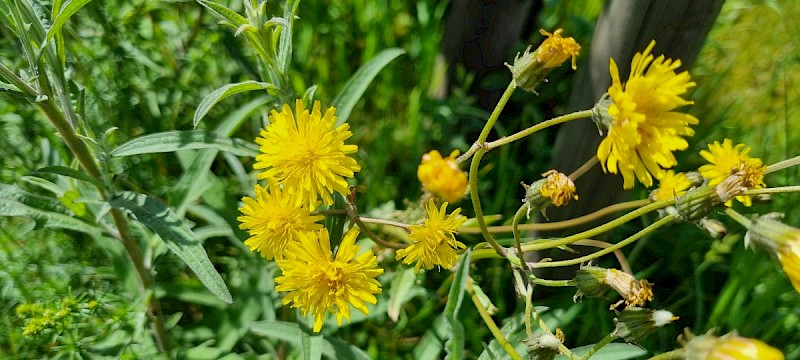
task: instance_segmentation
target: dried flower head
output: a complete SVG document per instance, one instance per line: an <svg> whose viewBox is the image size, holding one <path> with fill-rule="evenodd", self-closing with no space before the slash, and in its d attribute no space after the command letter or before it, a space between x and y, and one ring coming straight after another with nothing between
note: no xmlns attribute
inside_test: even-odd
<svg viewBox="0 0 800 360"><path fill-rule="evenodd" d="M550 199L550 202L557 207L561 206L567 203L571 200L577 200L576 188L572 180L564 174L555 170L550 170L541 175L546 177L546 182L541 186L540 191L541 195Z"/></svg>

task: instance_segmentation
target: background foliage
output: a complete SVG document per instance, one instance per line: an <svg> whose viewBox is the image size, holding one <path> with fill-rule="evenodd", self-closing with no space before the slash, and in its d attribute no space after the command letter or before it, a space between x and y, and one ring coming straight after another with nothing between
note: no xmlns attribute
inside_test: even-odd
<svg viewBox="0 0 800 360"><path fill-rule="evenodd" d="M463 69L455 69L454 88L446 98L433 97L445 71L437 60L447 2L386 0L321 1L305 0L299 3L290 85L298 95L316 84L315 97L327 105L359 67L385 48L398 47L407 52L379 74L349 118L363 171L357 177L360 208L378 213L410 207L421 193L414 174L422 154L431 149L466 149L488 116L468 93L473 80ZM71 89L90 131L99 135L116 126L108 144L113 147L138 136L162 131L191 129L195 108L207 94L223 85L259 78L255 56L234 33L194 1L93 1L70 19L64 30ZM161 298L176 356L190 358L301 358L306 329L292 322L299 315L281 304L273 284L275 265L246 250L237 220L239 199L252 188L251 159L221 153L215 157L202 188L188 188L184 175L199 151L185 150L173 154L132 156L107 159L123 189L154 195L187 216L235 300L230 306L208 292L181 260L169 252L144 228L133 229L156 250L147 255L158 270L154 295ZM157 350L145 320L143 298L121 246L108 238L50 228L41 217L0 217L0 357L11 358L124 356L134 358L153 356ZM796 39L800 2L728 1L692 73L698 83L691 112L701 120L701 128L681 160L681 170L696 168L701 162L698 151L723 135L750 145L768 164L797 154L800 134L796 129L800 51ZM741 248L742 229L731 223L728 236L714 241L694 227L676 225L625 250L633 269L656 284L656 306L681 315L681 321L646 340L645 348L658 352L675 348L677 336L685 326L697 333L716 328L719 334L736 328L741 335L759 338L783 350L788 359L800 357L800 299L778 267L763 254ZM415 274L395 264L393 252L377 253L387 268L399 269L380 278L385 290L367 318L355 313L350 326L325 326L323 353L381 358L437 358L442 356L442 319L451 277L446 270ZM0 93L0 193L9 194L13 185L23 190L30 201L78 218L96 213L84 183L50 175L32 176L37 169L54 165L75 166L60 137L35 107L10 92ZM521 197L518 181L547 170L552 131L487 156L481 190L487 214L515 207ZM565 330L569 347L591 344L613 328L607 300L587 299L573 305L571 290L550 292L540 303L549 307L547 322ZM519 94L512 98L515 108L497 130L521 128L563 112L570 89L571 72L561 68L538 96ZM229 122L242 123L233 136L251 141L263 124L263 117L274 104L254 92L226 98L211 110L199 127L208 130ZM507 319L505 330L520 334L520 304L516 302L506 262L482 261L476 279L498 308L496 319ZM547 0L534 28L562 28L586 44L600 7L596 1L582 7ZM461 309L468 358L477 358L492 337L468 302ZM0 26L0 62L14 69L25 67L15 37L7 26ZM800 225L797 194L780 196L755 210L786 212L786 223ZM797 183L796 168L768 176L770 186ZM37 317L56 319L34 334L26 333L26 326ZM483 86L504 86L510 77L500 73ZM520 41L514 52L541 40L538 35ZM191 190L200 200L180 204L181 195ZM641 223L625 227L612 238L633 232ZM282 3L269 2L271 12L281 14ZM225 4L242 12L238 0Z"/></svg>

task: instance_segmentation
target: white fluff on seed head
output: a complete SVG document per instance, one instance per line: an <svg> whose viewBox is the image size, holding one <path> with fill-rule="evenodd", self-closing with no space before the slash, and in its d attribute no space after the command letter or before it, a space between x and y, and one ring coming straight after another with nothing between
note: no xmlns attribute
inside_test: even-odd
<svg viewBox="0 0 800 360"><path fill-rule="evenodd" d="M652 318L655 326L658 327L671 323L674 319L674 315L670 312L666 310L657 310L653 312Z"/></svg>
<svg viewBox="0 0 800 360"><path fill-rule="evenodd" d="M561 343L554 335L550 334L543 334L539 339L539 345L543 348L557 349L558 347Z"/></svg>

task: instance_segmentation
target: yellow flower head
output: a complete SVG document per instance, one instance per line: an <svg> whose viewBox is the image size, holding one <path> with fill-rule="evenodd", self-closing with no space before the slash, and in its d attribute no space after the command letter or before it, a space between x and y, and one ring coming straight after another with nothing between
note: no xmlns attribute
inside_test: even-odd
<svg viewBox="0 0 800 360"><path fill-rule="evenodd" d="M705 358L707 360L784 360L784 356L779 350L774 348L759 340L732 335L728 335L720 338Z"/></svg>
<svg viewBox="0 0 800 360"><path fill-rule="evenodd" d="M664 169L673 167L678 163L672 152L685 149L689 146L682 136L691 136L695 132L688 126L699 123L697 119L690 115L674 111L678 107L693 103L681 97L695 84L686 71L676 75L675 71L681 64L680 60L667 59L662 55L655 59L651 52L656 42L652 41L643 53L636 53L632 61L630 76L625 84L620 81L618 67L612 58L610 62L610 71L612 82L608 92L612 101L607 111L612 120L608 127L608 133L599 146L597 156L605 172L621 173L624 179L623 188L628 189L634 186L634 176L647 187L653 186L653 177L659 178L663 173Z"/></svg>
<svg viewBox="0 0 800 360"><path fill-rule="evenodd" d="M554 170L550 170L541 175L546 177L546 182L541 186L540 191L541 195L549 199L554 206L558 207L567 203L571 200L577 200L576 188L572 180L564 174Z"/></svg>
<svg viewBox="0 0 800 360"><path fill-rule="evenodd" d="M380 284L375 278L384 272L378 265L376 255L370 251L358 255L360 248L354 243L359 233L357 228L350 229L344 237L334 257L331 251L328 231L324 228L318 232L299 241L290 244L285 259L276 261L283 274L276 279L276 291L289 292L282 300L283 304L292 303L292 307L300 309L304 316L310 312L315 318L313 330L318 333L322 326L325 314L331 313L336 315L337 322L340 326L343 318L350 320L350 305L368 315L367 303L374 304L378 301L375 295L381 293Z"/></svg>
<svg viewBox="0 0 800 360"><path fill-rule="evenodd" d="M785 273L792 283L796 291L800 293L800 229L788 225L778 220L779 216L772 214L768 214L759 217L751 223L745 236L745 245L755 244L767 250L773 255L777 257Z"/></svg>
<svg viewBox="0 0 800 360"><path fill-rule="evenodd" d="M418 271L422 266L426 269L432 269L434 265L450 269L454 265L458 258L457 250L465 248L464 244L454 239L459 227L466 221L465 217L458 215L462 209L458 208L449 215L446 214L447 203L443 204L438 210L431 198L426 208L427 216L423 225L411 225L409 238L414 242L405 249L397 250L396 259L403 259L404 264L416 263L414 271Z"/></svg>
<svg viewBox="0 0 800 360"><path fill-rule="evenodd" d="M684 173L676 173L672 170L668 170L663 174L659 180L659 187L651 193L650 198L656 201L673 199L686 193L689 188L692 184L691 182Z"/></svg>
<svg viewBox="0 0 800 360"><path fill-rule="evenodd" d="M313 110L309 113L302 100L298 99L296 103L296 113L293 114L288 104L284 104L280 113L273 109L269 117L270 123L260 134L256 141L260 146L261 154L256 156L255 169L267 169L259 175L259 179L273 179L282 184L287 191L295 196L298 203L314 208L320 196L324 204L329 205L333 203L332 195L335 190L343 194L348 194L348 185L345 178L352 178L355 172L360 171L360 167L355 160L347 155L357 152L357 145L345 145L344 141L352 135L348 123L335 127L337 118L334 114L336 108L330 107L323 116L320 110L321 106L318 101L314 103Z"/></svg>
<svg viewBox="0 0 800 360"><path fill-rule="evenodd" d="M241 222L240 229L247 229L250 236L244 243L253 251L257 251L267 260L283 258L288 244L296 242L323 227L316 223L324 217L311 214L309 209L296 203L293 197L285 193L279 186L275 185L267 189L255 184L255 198L246 197L242 198L244 206L239 209L243 215L236 219Z"/></svg>
<svg viewBox="0 0 800 360"><path fill-rule="evenodd" d="M553 68L557 67L563 63L568 59L572 60L571 65L573 70L576 69L576 58L580 52L580 45L571 37L563 38L561 35L564 29L557 29L552 34L540 28L540 33L547 37L539 47L535 53L537 61L543 64L547 68Z"/></svg>
<svg viewBox="0 0 800 360"><path fill-rule="evenodd" d="M748 156L750 148L743 144L733 145L731 139L724 139L722 145L717 141L709 145L709 151L703 150L699 154L711 163L700 167L699 171L703 177L709 180L709 185L713 186L718 185L717 191L722 199L726 201L725 205L730 206L732 202L729 198L745 190L763 188L765 184L763 178L766 168L758 158L752 158ZM746 195L739 195L734 197L746 206L751 206L752 202L751 197Z"/></svg>
<svg viewBox="0 0 800 360"><path fill-rule="evenodd" d="M443 199L448 202L454 203L459 201L466 195L468 183L466 173L461 170L456 161L459 151L455 149L448 158L443 158L436 149L422 156L422 163L418 166L417 175L425 190L436 197Z"/></svg>

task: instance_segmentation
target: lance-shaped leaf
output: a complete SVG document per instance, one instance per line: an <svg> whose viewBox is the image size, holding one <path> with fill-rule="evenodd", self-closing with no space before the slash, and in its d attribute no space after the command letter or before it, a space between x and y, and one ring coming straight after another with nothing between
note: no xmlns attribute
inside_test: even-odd
<svg viewBox="0 0 800 360"><path fill-rule="evenodd" d="M111 151L112 156L127 156L152 153L172 152L180 150L201 149L216 149L222 151L226 151L238 156L244 156L253 157L258 154L258 148L255 144L239 139L227 137L211 131L197 130L191 130L187 131L170 131L146 135L130 140Z"/></svg>
<svg viewBox="0 0 800 360"><path fill-rule="evenodd" d="M80 170L75 169L63 166L54 165L37 169L32 175L53 174L65 176L73 178L79 180L86 181L94 185L99 187L103 187L103 183L98 179Z"/></svg>
<svg viewBox="0 0 800 360"><path fill-rule="evenodd" d="M357 102L365 92L368 86L379 72L390 62L397 57L405 53L403 49L394 48L384 50L378 54L356 71L346 83L339 93L333 100L332 105L336 107L336 114L338 118L337 126L346 122L349 117L352 110Z"/></svg>
<svg viewBox="0 0 800 360"><path fill-rule="evenodd" d="M222 21L235 28L238 28L244 25L249 24L246 18L232 10L228 8L223 5L210 1L206 0L197 0L198 3L203 6L210 10L213 14L220 18Z"/></svg>
<svg viewBox="0 0 800 360"><path fill-rule="evenodd" d="M234 94L256 90L263 90L268 89L277 90L277 87L269 83L252 81L246 81L241 83L229 84L224 86L212 92L203 99L195 112L193 119L193 125L195 128L202 118L209 112L212 107L222 100Z"/></svg>
<svg viewBox="0 0 800 360"><path fill-rule="evenodd" d="M61 29L68 19L78 11L82 7L90 2L92 0L66 0L60 10L53 20L53 25L48 29L45 41L43 46L46 46Z"/></svg>
<svg viewBox="0 0 800 360"><path fill-rule="evenodd" d="M123 192L113 198L108 202L114 207L128 210L134 214L137 220L145 225L161 237L165 242L170 250L185 262L194 272L205 286L214 294L227 303L232 303L231 295L222 278L213 266L199 240L182 220L168 207L155 198L142 194L131 192Z"/></svg>
<svg viewBox="0 0 800 360"><path fill-rule="evenodd" d="M326 357L332 359L342 359L367 360L371 358L363 351L341 340L327 336L322 336L322 341L313 338L308 328L301 328L301 326L295 323L280 321L266 321L262 322L251 323L248 327L253 333L271 338L288 342L294 346L301 347L305 354L315 354L320 353ZM304 342L304 337L303 333L307 333L308 340ZM321 346L321 349L312 348L316 346Z"/></svg>

